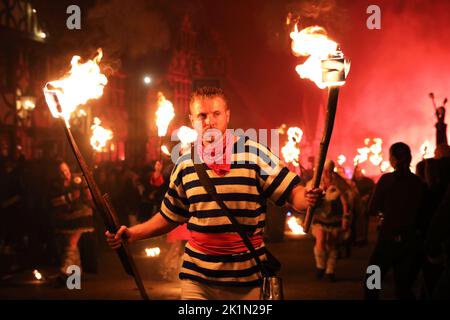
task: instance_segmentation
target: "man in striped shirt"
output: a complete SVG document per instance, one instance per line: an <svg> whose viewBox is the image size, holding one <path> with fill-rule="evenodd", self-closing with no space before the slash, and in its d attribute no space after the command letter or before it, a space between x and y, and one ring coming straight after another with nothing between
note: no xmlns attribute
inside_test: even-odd
<svg viewBox="0 0 450 320"><path fill-rule="evenodd" d="M129 243L142 239L159 236L172 230L180 224L186 223L190 234L190 239L186 245L180 277L182 281L182 299L258 299L261 279L260 269L226 215L201 185L191 158L192 153L188 152L178 159L171 175L169 188L162 203L160 212L146 222L129 228L122 226L116 234L106 233L108 243L113 248L118 248L121 244L123 234ZM322 193L320 189L307 191L301 186L299 177L288 170L268 148L246 137L237 137L227 130L230 114L224 94L219 88L200 88L193 94L190 103L190 119L199 136L195 149L194 160L206 163L207 172L214 184L221 199L243 227L261 260L266 259L263 235L267 198L281 207L287 202L298 210L304 210L309 206L314 205Z"/></svg>

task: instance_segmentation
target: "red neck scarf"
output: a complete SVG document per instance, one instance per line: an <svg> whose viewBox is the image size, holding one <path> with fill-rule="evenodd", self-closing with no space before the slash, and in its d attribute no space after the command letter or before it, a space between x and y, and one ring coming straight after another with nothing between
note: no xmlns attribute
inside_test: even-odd
<svg viewBox="0 0 450 320"><path fill-rule="evenodd" d="M219 141L210 144L206 146L202 146L201 148L197 147L197 152L200 157L207 166L214 171L217 175L221 176L225 176L230 170L231 166L231 157L233 149L234 140L234 136L228 129Z"/></svg>

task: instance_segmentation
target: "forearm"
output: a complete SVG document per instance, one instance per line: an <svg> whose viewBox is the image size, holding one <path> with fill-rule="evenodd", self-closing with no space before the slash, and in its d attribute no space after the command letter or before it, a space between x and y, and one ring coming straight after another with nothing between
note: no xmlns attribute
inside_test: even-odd
<svg viewBox="0 0 450 320"><path fill-rule="evenodd" d="M132 237L131 241L133 242L139 240L155 237L165 234L169 232L178 226L178 224L169 221L165 218L158 212L157 214L147 221L129 228Z"/></svg>
<svg viewBox="0 0 450 320"><path fill-rule="evenodd" d="M303 211L307 209L308 205L308 203L305 196L305 188L301 185L299 185L293 189L290 195L289 200L289 204L297 211Z"/></svg>

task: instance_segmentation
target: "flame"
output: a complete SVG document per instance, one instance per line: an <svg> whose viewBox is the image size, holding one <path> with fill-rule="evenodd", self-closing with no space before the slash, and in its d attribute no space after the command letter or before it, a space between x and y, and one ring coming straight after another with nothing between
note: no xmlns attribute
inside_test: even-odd
<svg viewBox="0 0 450 320"><path fill-rule="evenodd" d="M368 160L375 166L380 166L383 160L382 155L382 142L383 142L381 138L376 138L372 139L374 143L369 146L371 139L367 138L364 141L365 147L357 149L358 154L354 158L354 165L356 166Z"/></svg>
<svg viewBox="0 0 450 320"><path fill-rule="evenodd" d="M82 117L87 116L87 114L85 110L83 109L79 109L77 113L78 113L78 117Z"/></svg>
<svg viewBox="0 0 450 320"><path fill-rule="evenodd" d="M287 223L290 229L293 233L294 234L298 235L302 235L306 234L304 231L303 227L299 224L296 217L292 216L288 219Z"/></svg>
<svg viewBox="0 0 450 320"><path fill-rule="evenodd" d="M33 273L34 275L37 280L41 280L43 279L42 275L38 270L34 270Z"/></svg>
<svg viewBox="0 0 450 320"><path fill-rule="evenodd" d="M370 159L371 163L376 166L379 166L383 160L382 155L382 139L378 138L374 138L373 140L374 142L375 143L370 146L370 150L372 154L369 159Z"/></svg>
<svg viewBox="0 0 450 320"><path fill-rule="evenodd" d="M71 69L66 76L61 79L48 82L44 89L45 98L53 117L64 119L69 127L69 120L71 115L79 105L83 105L88 101L92 99L97 99L102 96L104 87L108 82L106 76L100 72L99 64L103 55L102 50L98 49L97 55L93 60L89 60L84 63L80 63L81 56L73 56L71 63ZM61 110L58 108L58 100Z"/></svg>
<svg viewBox="0 0 450 320"><path fill-rule="evenodd" d="M198 134L195 130L186 126L183 126L178 129L177 135L183 146L187 146L197 140Z"/></svg>
<svg viewBox="0 0 450 320"><path fill-rule="evenodd" d="M433 158L433 155L431 151L431 145L429 141L427 139L420 147L420 153L423 159L426 159Z"/></svg>
<svg viewBox="0 0 450 320"><path fill-rule="evenodd" d="M288 135L288 139L292 139L295 142L299 144L303 136L303 132L300 128L296 127L290 127L287 132Z"/></svg>
<svg viewBox="0 0 450 320"><path fill-rule="evenodd" d="M291 47L295 56L308 56L308 59L302 64L296 65L296 70L300 77L312 80L321 89L332 86L342 86L346 81L336 77L343 71L347 75L349 71L350 65L344 58L343 54L338 48L338 44L327 37L327 33L325 29L319 26L311 26L299 31L296 23L293 32L289 33L292 40ZM334 77L334 80L328 80L324 81L324 77L329 78Z"/></svg>
<svg viewBox="0 0 450 320"><path fill-rule="evenodd" d="M296 127L290 127L287 131L288 136L288 140L285 145L281 150L283 157L287 163L291 163L296 167L300 166L298 161L300 154L300 149L296 145L300 143L303 136L303 132L300 128Z"/></svg>
<svg viewBox="0 0 450 320"><path fill-rule="evenodd" d="M170 153L167 147L168 146L162 145L161 147L161 151L165 154L169 156L170 156Z"/></svg>
<svg viewBox="0 0 450 320"><path fill-rule="evenodd" d="M341 166L346 162L346 157L342 154L340 155L339 155L337 159L337 163Z"/></svg>
<svg viewBox="0 0 450 320"><path fill-rule="evenodd" d="M368 159L368 154L370 153L370 149L367 147L362 147L364 148L359 148L357 149L358 155L355 156L354 160L354 164L355 166L364 162Z"/></svg>
<svg viewBox="0 0 450 320"><path fill-rule="evenodd" d="M146 248L145 251L147 257L156 257L160 255L160 248L158 247L154 247L156 248Z"/></svg>
<svg viewBox="0 0 450 320"><path fill-rule="evenodd" d="M299 166L298 159L300 154L300 150L294 145L296 144L291 141L289 141L281 150L283 157L287 163L292 163L295 167Z"/></svg>
<svg viewBox="0 0 450 320"><path fill-rule="evenodd" d="M91 126L92 134L90 141L91 145L94 149L94 150L98 152L102 152L106 145L107 141L111 140L113 137L113 132L104 128L99 124L101 124L101 120L95 116L94 120L94 124Z"/></svg>
<svg viewBox="0 0 450 320"><path fill-rule="evenodd" d="M156 124L158 128L158 136L162 137L166 135L169 124L174 117L175 115L173 105L170 101L166 99L162 92L158 92L158 108L156 112Z"/></svg>
<svg viewBox="0 0 450 320"><path fill-rule="evenodd" d="M394 170L393 169L391 166L389 161L383 161L380 165L380 169L383 173L389 170L390 171Z"/></svg>
<svg viewBox="0 0 450 320"><path fill-rule="evenodd" d="M282 124L278 129L278 133L281 134L285 134L286 124Z"/></svg>

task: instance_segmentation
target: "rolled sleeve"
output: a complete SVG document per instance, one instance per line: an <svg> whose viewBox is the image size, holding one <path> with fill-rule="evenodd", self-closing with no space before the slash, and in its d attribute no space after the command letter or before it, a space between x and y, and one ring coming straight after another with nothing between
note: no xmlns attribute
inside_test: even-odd
<svg viewBox="0 0 450 320"><path fill-rule="evenodd" d="M162 216L169 220L169 221L181 224L186 223L190 219L189 208L189 203L183 188L180 177L182 172L182 167L179 163L174 169L171 174L169 186L168 190L165 195L161 205L161 209L160 209Z"/></svg>

